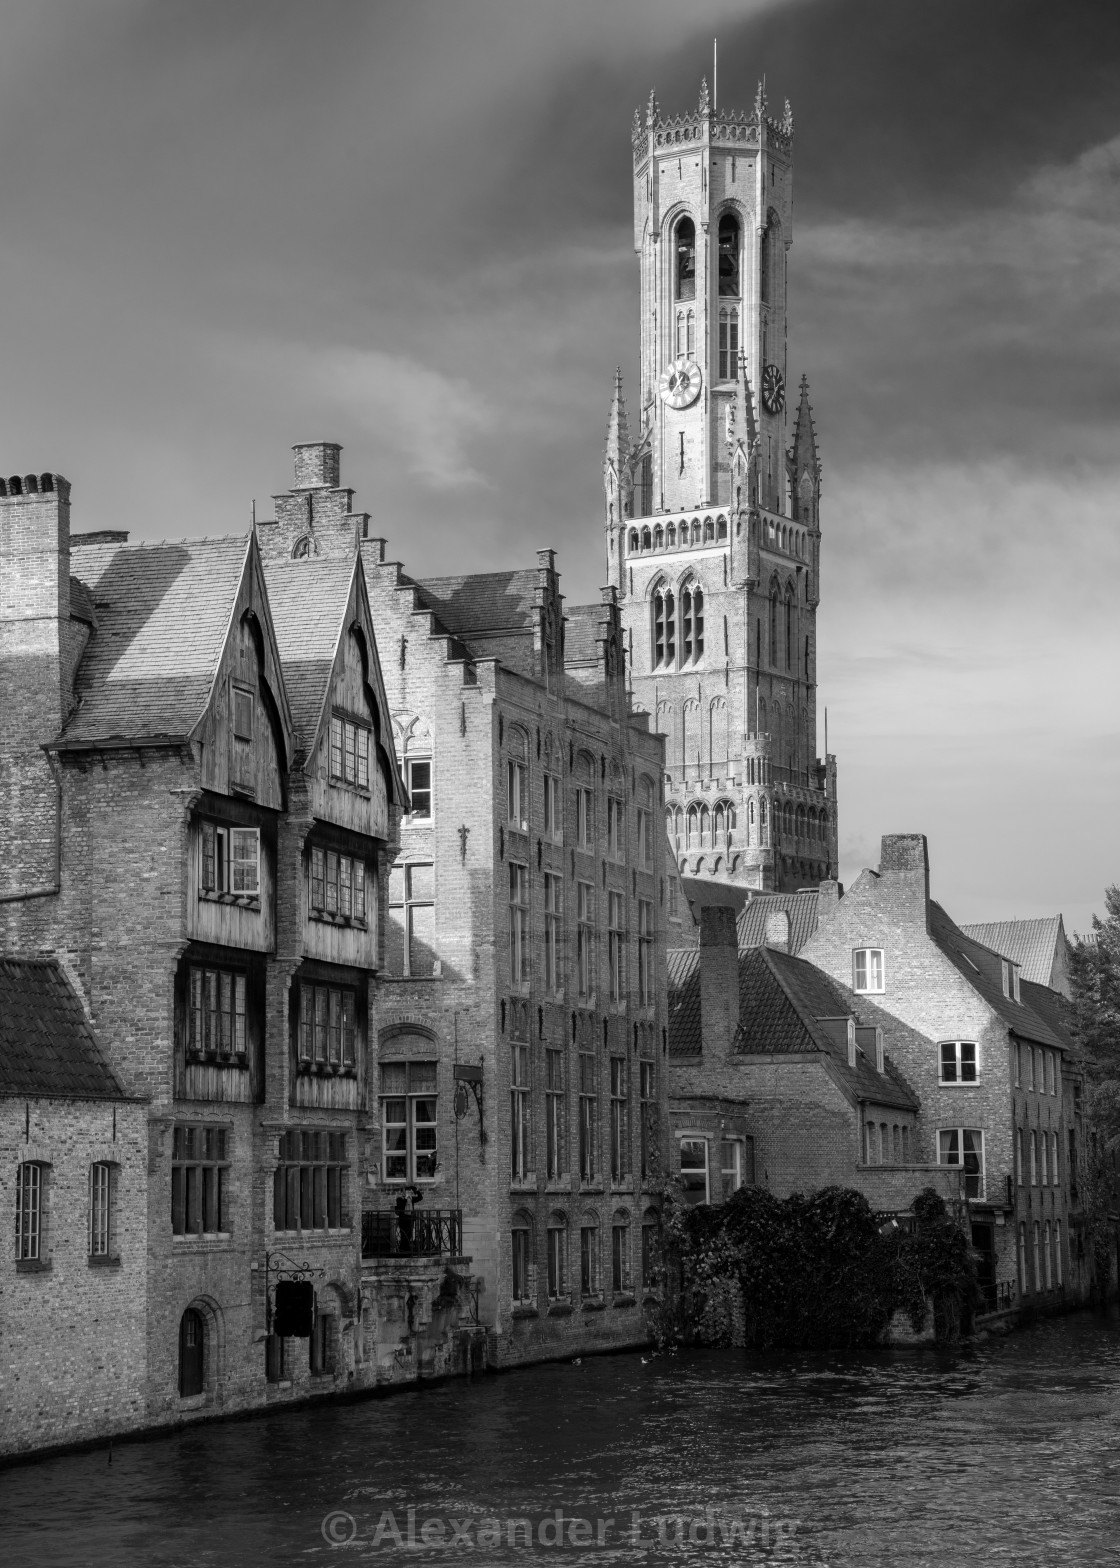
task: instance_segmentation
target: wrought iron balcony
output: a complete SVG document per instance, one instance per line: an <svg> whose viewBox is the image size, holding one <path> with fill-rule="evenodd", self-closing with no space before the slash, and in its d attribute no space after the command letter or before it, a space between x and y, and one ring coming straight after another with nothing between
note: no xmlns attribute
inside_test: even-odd
<svg viewBox="0 0 1120 1568"><path fill-rule="evenodd" d="M409 1211L363 1211L361 1231L363 1258L412 1256L443 1256L454 1257L462 1255L462 1209L442 1210L421 1207Z"/></svg>

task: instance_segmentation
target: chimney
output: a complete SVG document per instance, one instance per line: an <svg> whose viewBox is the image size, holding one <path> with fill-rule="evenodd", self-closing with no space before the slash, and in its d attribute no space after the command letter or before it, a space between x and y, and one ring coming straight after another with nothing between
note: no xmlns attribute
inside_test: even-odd
<svg viewBox="0 0 1120 1568"><path fill-rule="evenodd" d="M929 917L929 873L927 840L923 834L884 835L881 842L880 868L881 894L894 914L908 923L920 921L928 931Z"/></svg>
<svg viewBox="0 0 1120 1568"><path fill-rule="evenodd" d="M701 1015L702 1048L705 1056L724 1057L729 1055L739 1022L738 948L735 909L726 906L701 908L699 949L700 955Z"/></svg>
<svg viewBox="0 0 1120 1568"><path fill-rule="evenodd" d="M775 910L767 916L765 928L764 945L769 948L788 953L790 948L790 920L787 910Z"/></svg>
<svg viewBox="0 0 1120 1568"><path fill-rule="evenodd" d="M41 747L58 735L69 708L73 635L70 618L69 484L62 476L45 473L0 479L0 703L0 896L17 897L56 890L58 874L58 794L53 773Z"/></svg>
<svg viewBox="0 0 1120 1568"><path fill-rule="evenodd" d="M294 459L293 489L338 488L340 484L340 462L341 444L318 442L297 444L293 447Z"/></svg>

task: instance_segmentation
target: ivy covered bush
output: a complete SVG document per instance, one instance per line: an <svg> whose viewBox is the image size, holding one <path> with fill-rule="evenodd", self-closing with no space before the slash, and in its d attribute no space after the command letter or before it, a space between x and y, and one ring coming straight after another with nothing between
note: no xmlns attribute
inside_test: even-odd
<svg viewBox="0 0 1120 1568"><path fill-rule="evenodd" d="M742 1188L725 1205L690 1208L671 1202L665 1216L666 1287L655 1328L659 1340L745 1345L757 1348L843 1348L871 1344L880 1339L895 1313L902 1310L919 1333L932 1310L937 1339L954 1340L968 1326L978 1295L974 1258L965 1235L935 1191L927 1189L914 1201L912 1222L901 1227L874 1212L861 1193L836 1186L780 1200L763 1188Z"/></svg>

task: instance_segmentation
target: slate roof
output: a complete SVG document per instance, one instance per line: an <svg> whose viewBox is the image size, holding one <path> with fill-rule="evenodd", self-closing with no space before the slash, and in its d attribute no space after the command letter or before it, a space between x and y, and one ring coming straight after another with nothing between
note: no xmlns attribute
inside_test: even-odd
<svg viewBox="0 0 1120 1568"><path fill-rule="evenodd" d="M437 614L442 623L452 635L462 637L513 630L522 630L532 624L539 578L537 569L465 575L436 579L412 580L424 604Z"/></svg>
<svg viewBox="0 0 1120 1568"><path fill-rule="evenodd" d="M819 894L817 889L793 893L753 893L742 910L737 920L738 940L740 948L765 946L767 917L778 911L787 912L790 924L789 951L796 956L817 930Z"/></svg>
<svg viewBox="0 0 1120 1568"><path fill-rule="evenodd" d="M0 953L0 1096L34 1095L61 1098L125 1098L123 1091L103 1055L78 998L57 961L49 957L31 958Z"/></svg>
<svg viewBox="0 0 1120 1568"><path fill-rule="evenodd" d="M1030 1008L1051 1030L1061 1041L1068 1054L1080 1060L1082 1055L1072 1035L1073 1007L1065 996L1045 985L1023 979L1020 987L1022 998Z"/></svg>
<svg viewBox="0 0 1120 1568"><path fill-rule="evenodd" d="M739 1025L734 1048L738 1055L822 1054L829 1056L831 1069L855 1099L916 1110L919 1102L888 1062L886 1074L880 1074L873 1063L857 1051L856 1068L849 1067L846 1044L835 1042L819 1020L855 1017L851 1003L822 972L804 960L763 947L738 951ZM701 949L671 949L667 955L669 986L669 1055L676 1058L699 1057L702 1049L700 978Z"/></svg>
<svg viewBox="0 0 1120 1568"><path fill-rule="evenodd" d="M1059 914L1049 917L965 925L960 928L965 935L1020 965L1022 978L1043 986L1048 986L1052 974L1055 954L1064 937L1063 917Z"/></svg>
<svg viewBox="0 0 1120 1568"><path fill-rule="evenodd" d="M954 924L940 905L930 900L930 930L934 942L1013 1031L1023 1038L1061 1049L1065 1048L1062 1041L1041 1017L1025 1004L1003 995L999 966L1000 954L969 936Z"/></svg>
<svg viewBox="0 0 1120 1568"><path fill-rule="evenodd" d="M131 546L113 541L82 545L71 552L73 572L88 590L96 613L97 628L80 663L76 684L79 706L63 731L63 744L188 735L204 714L225 641L249 546L248 536Z"/></svg>
<svg viewBox="0 0 1120 1568"><path fill-rule="evenodd" d="M597 663L600 656L600 648L598 635L605 609L602 604L568 607L565 612L564 664L588 664Z"/></svg>
<svg viewBox="0 0 1120 1568"><path fill-rule="evenodd" d="M356 564L354 557L321 557L264 563L265 578L285 687L300 745L309 750L317 731L351 590Z"/></svg>

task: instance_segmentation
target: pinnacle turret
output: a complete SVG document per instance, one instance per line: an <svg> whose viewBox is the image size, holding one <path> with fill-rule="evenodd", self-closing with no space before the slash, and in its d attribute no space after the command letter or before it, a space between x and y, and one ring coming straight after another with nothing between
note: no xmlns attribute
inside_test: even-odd
<svg viewBox="0 0 1120 1568"><path fill-rule="evenodd" d="M617 367L608 420L603 469L608 525L629 515L632 486L630 472L631 443L622 385L622 371Z"/></svg>
<svg viewBox="0 0 1120 1568"><path fill-rule="evenodd" d="M815 521L819 497L821 467L819 458L813 413L809 398L809 384L806 376L802 375L800 383L800 396L794 427L793 442L787 454L789 481L797 516L812 525Z"/></svg>

